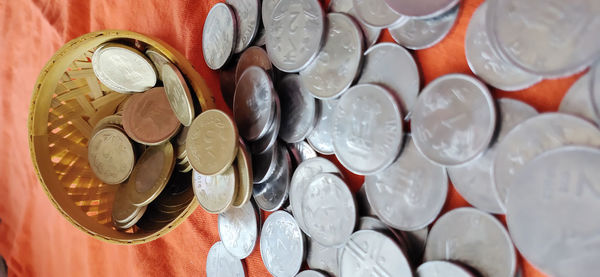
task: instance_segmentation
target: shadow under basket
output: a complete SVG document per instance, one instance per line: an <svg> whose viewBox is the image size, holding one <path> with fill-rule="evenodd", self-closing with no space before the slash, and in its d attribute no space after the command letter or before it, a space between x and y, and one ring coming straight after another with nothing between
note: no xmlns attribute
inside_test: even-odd
<svg viewBox="0 0 600 277"><path fill-rule="evenodd" d="M29 144L34 168L44 190L51 202L68 221L81 230L98 239L118 244L136 244L148 242L165 234L180 224L197 208L198 204L194 197L188 197L189 204L169 221L153 230L145 230L135 226L125 231L118 231L112 224L111 215L114 196L118 186L105 184L96 178L88 164L87 145L94 125L105 116L115 113L118 107L128 96L112 91L101 84L94 75L91 64L91 57L95 49L104 42L112 41L126 44L143 51L150 46L159 51L180 69L194 95L194 100L201 110L205 110L215 108L214 97L202 78L183 55L162 41L135 32L116 30L107 30L85 34L69 42L57 51L41 72L35 85L28 120ZM191 189L185 192L194 194Z"/></svg>

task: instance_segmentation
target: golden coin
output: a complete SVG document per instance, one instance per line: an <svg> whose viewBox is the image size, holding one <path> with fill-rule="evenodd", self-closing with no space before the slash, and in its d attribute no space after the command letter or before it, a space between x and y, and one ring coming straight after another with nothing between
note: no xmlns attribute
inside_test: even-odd
<svg viewBox="0 0 600 277"><path fill-rule="evenodd" d="M193 101L187 84L181 73L177 67L170 63L161 65L161 71L165 92L172 109L179 120L184 126L189 126L191 125L195 115Z"/></svg>
<svg viewBox="0 0 600 277"><path fill-rule="evenodd" d="M210 213L216 214L221 213L229 209L237 192L238 182L238 177L235 168L230 166L224 173L210 176L200 174L196 171L194 171L192 181L194 194L203 209Z"/></svg>
<svg viewBox="0 0 600 277"><path fill-rule="evenodd" d="M115 115L110 115L103 118L98 121L94 127L92 131L92 135L94 134L101 129L102 129L108 126L114 127L118 127L121 130L123 130L122 123L122 116L117 114L113 114Z"/></svg>
<svg viewBox="0 0 600 277"><path fill-rule="evenodd" d="M186 144L186 152L191 166L202 175L214 175L222 173L229 168L237 155L238 147L238 131L232 118L222 111L213 109L201 113L193 122L188 133Z"/></svg>
<svg viewBox="0 0 600 277"><path fill-rule="evenodd" d="M166 186L172 173L175 163L173 148L170 142L161 145L148 147L141 156L133 171L132 175L127 184L127 194L130 201L137 206L143 206L148 204L156 198L163 190Z"/></svg>
<svg viewBox="0 0 600 277"><path fill-rule="evenodd" d="M133 218L133 219L127 222L121 223L114 221L113 222L114 226L118 229L121 230L125 230L130 228L136 224L142 217L145 213L147 209L147 206L141 206L136 212L136 213Z"/></svg>
<svg viewBox="0 0 600 277"><path fill-rule="evenodd" d="M88 144L88 161L91 168L95 175L103 182L109 184L118 184L124 182L130 175L135 163L135 158L133 146L131 142L124 132L115 127L106 127L94 133Z"/></svg>
<svg viewBox="0 0 600 277"><path fill-rule="evenodd" d="M237 168L238 174L238 191L236 196L232 205L234 207L239 208L246 204L250 199L252 194L253 184L252 168L251 159L250 155L245 146L243 142L240 137L240 144L236 160L234 164Z"/></svg>

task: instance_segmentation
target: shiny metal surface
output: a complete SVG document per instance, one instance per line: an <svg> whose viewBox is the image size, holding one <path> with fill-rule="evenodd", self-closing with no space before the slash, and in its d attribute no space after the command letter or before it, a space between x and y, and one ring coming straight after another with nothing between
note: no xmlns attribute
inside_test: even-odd
<svg viewBox="0 0 600 277"><path fill-rule="evenodd" d="M351 16L356 22L360 27L362 31L364 36L364 40L366 47L369 47L376 43L380 35L382 28L370 26L364 23L360 20L356 11L354 8L353 0L331 0L329 3L329 11L332 12L344 13Z"/></svg>
<svg viewBox="0 0 600 277"><path fill-rule="evenodd" d="M219 241L212 246L209 250L206 262L206 277L220 277L224 276L237 277L245 277L245 272L244 267L241 261L230 254L226 249L221 241Z"/></svg>
<svg viewBox="0 0 600 277"><path fill-rule="evenodd" d="M252 155L252 162L253 180L254 184L266 182L274 173L277 166L278 158L278 153L279 149L277 141L274 146L265 151L264 153Z"/></svg>
<svg viewBox="0 0 600 277"><path fill-rule="evenodd" d="M421 264L418 268L416 272L419 277L438 277L442 276L449 277L475 277L472 273L465 268L457 264L445 261L432 261Z"/></svg>
<svg viewBox="0 0 600 277"><path fill-rule="evenodd" d="M97 48L91 58L93 72L100 82L110 89L122 93L143 92L155 86L157 79L157 72L152 62L145 56L137 50L131 47L115 43L105 43Z"/></svg>
<svg viewBox="0 0 600 277"><path fill-rule="evenodd" d="M308 250L306 260L307 264L309 268L314 269L320 270L326 272L332 276L339 276L339 256L340 248L331 247L327 247L323 246L312 239L308 239Z"/></svg>
<svg viewBox="0 0 600 277"><path fill-rule="evenodd" d="M272 175L265 182L253 184L253 197L260 208L266 211L274 211L281 208L287 199L290 185L291 172L292 170L291 160L288 152L284 145L280 144L277 144L273 147L278 147L277 152L277 161L275 169Z"/></svg>
<svg viewBox="0 0 600 277"><path fill-rule="evenodd" d="M226 3L232 7L235 15L238 27L238 31L236 35L236 45L234 51L236 53L240 53L250 45L256 36L260 25L260 9L262 8L259 0L226 0Z"/></svg>
<svg viewBox="0 0 600 277"><path fill-rule="evenodd" d="M238 259L243 259L249 256L253 250L256 244L258 235L258 215L253 205L250 201L239 208L232 208L225 212L218 215L218 229L221 240L228 252Z"/></svg>
<svg viewBox="0 0 600 277"><path fill-rule="evenodd" d="M245 139L249 141L254 141L261 138L266 135L275 115L275 105L273 105L274 98L277 97L271 80L267 73L261 68L256 66L252 66L246 69L238 81L234 96L233 111L234 117L238 127L240 135Z"/></svg>
<svg viewBox="0 0 600 277"><path fill-rule="evenodd" d="M223 3L217 3L210 10L205 20L202 35L202 49L204 58L206 63L209 68L214 70L219 69L225 65L233 54L236 44L237 22L234 12L231 7Z"/></svg>
<svg viewBox="0 0 600 277"><path fill-rule="evenodd" d="M577 116L595 123L599 121L600 119L595 113L593 105L593 99L591 99L591 86L592 82L591 73L587 73L579 78L569 89L563 98L558 109L559 112L571 114Z"/></svg>
<svg viewBox="0 0 600 277"><path fill-rule="evenodd" d="M385 0L353 0L354 8L356 10L359 20L363 21L365 24L373 27L384 28L397 24L399 24L403 21L409 19L399 14L393 10L386 4Z"/></svg>
<svg viewBox="0 0 600 277"><path fill-rule="evenodd" d="M412 17L419 18L430 18L442 14L451 9L459 4L459 0L385 0L389 7L393 10L400 14Z"/></svg>
<svg viewBox="0 0 600 277"><path fill-rule="evenodd" d="M281 128L279 132L279 137L287 143L293 143L303 141L313 129L319 116L318 111L319 106L308 90L303 85L298 75L294 74L286 75L278 84L277 89L279 97L281 108L285 112L281 114Z"/></svg>
<svg viewBox="0 0 600 277"><path fill-rule="evenodd" d="M388 29L393 39L399 44L409 49L416 50L426 49L435 45L443 40L451 30L455 23L459 13L460 5L457 4L455 7L440 15L435 17L422 19L418 18L409 18L406 22L392 26Z"/></svg>
<svg viewBox="0 0 600 277"><path fill-rule="evenodd" d="M273 275L278 277L293 276L300 270L306 250L304 237L294 218L289 213L282 211L276 211L267 217L261 232L260 243L260 250L262 259L268 271Z"/></svg>
<svg viewBox="0 0 600 277"><path fill-rule="evenodd" d="M339 101L332 99L328 100L317 100L319 107L320 115L314 128L310 134L308 135L307 140L314 150L322 154L329 155L334 153L332 133L333 123L333 114L338 102Z"/></svg>

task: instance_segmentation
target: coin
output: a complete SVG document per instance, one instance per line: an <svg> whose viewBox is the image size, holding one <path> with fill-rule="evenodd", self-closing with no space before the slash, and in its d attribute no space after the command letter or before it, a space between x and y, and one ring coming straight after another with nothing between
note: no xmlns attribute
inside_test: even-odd
<svg viewBox="0 0 600 277"><path fill-rule="evenodd" d="M493 163L492 175L494 178L494 184L503 205L506 201L506 196L509 189L514 181L514 177L523 167L528 162L538 155L546 151L567 145L585 145L597 147L600 146L600 131L592 124L587 121L571 115L555 113L544 113L526 120L515 127L508 133L504 137L499 143L496 149L497 153Z"/></svg>
<svg viewBox="0 0 600 277"><path fill-rule="evenodd" d="M328 276L318 271L312 270L304 270L296 275L295 277L328 277Z"/></svg>
<svg viewBox="0 0 600 277"><path fill-rule="evenodd" d="M279 96L281 107L285 112L281 114L281 127L279 133L279 137L286 142L291 143L298 142L304 140L314 127L318 116L318 109L316 101L305 88L302 83L299 76L295 74L291 74L284 77L279 83L277 89Z"/></svg>
<svg viewBox="0 0 600 277"><path fill-rule="evenodd" d="M269 76L273 77L273 68L266 51L262 48L257 46L252 46L245 50L241 55L238 61L235 71L235 81L238 82L245 70L251 66L257 66L263 69Z"/></svg>
<svg viewBox="0 0 600 277"><path fill-rule="evenodd" d="M317 157L317 154L306 141L302 141L295 143L287 144L288 150L292 159L293 168L296 168L299 164L308 159Z"/></svg>
<svg viewBox="0 0 600 277"><path fill-rule="evenodd" d="M400 1L396 0L384 0L389 6L389 8L397 12L397 13L415 18L430 18L444 13L451 9L459 4L459 0L428 0L424 1L414 0L404 0Z"/></svg>
<svg viewBox="0 0 600 277"><path fill-rule="evenodd" d="M410 265L402 249L390 238L379 232L371 230L361 230L352 234L352 235L341 251L340 264L340 275L349 277L358 276L368 276L374 272L378 272L383 275L392 276L413 276Z"/></svg>
<svg viewBox="0 0 600 277"><path fill-rule="evenodd" d="M100 130L105 128L106 127L113 127L118 129L123 130L122 123L122 115L114 114L105 117L99 120L94 126L92 130L92 136L98 132Z"/></svg>
<svg viewBox="0 0 600 277"><path fill-rule="evenodd" d="M123 126L125 131L130 138L139 143L147 145L158 145L168 140L176 134L180 127L180 123L173 111L170 105L163 87L155 87L143 93L132 95L128 103L123 112Z"/></svg>
<svg viewBox="0 0 600 277"><path fill-rule="evenodd" d="M220 277L224 276L237 277L245 277L245 272L244 267L241 261L230 254L224 246L223 242L219 241L214 244L210 249L207 256L206 265L206 277Z"/></svg>
<svg viewBox="0 0 600 277"><path fill-rule="evenodd" d="M172 64L169 63L162 66L161 70L163 78L164 88L166 94L173 111L181 123L185 126L190 126L195 116L193 101L187 84L179 69Z"/></svg>
<svg viewBox="0 0 600 277"><path fill-rule="evenodd" d="M484 1L476 10L472 17L468 27L465 39L465 52L470 69L479 77L487 83L497 88L508 91L513 91L527 88L541 81L543 77L526 72L504 60L497 52L492 45L485 26L486 20L486 10L487 6Z"/></svg>
<svg viewBox="0 0 600 277"><path fill-rule="evenodd" d="M231 7L223 3L217 3L210 10L205 20L202 35L202 50L205 62L209 68L214 70L219 69L225 65L232 55L236 45L236 34L238 33L236 16Z"/></svg>
<svg viewBox="0 0 600 277"><path fill-rule="evenodd" d="M357 19L359 18L357 13L352 0L331 0L329 3L329 12L344 13L351 16L360 27L363 33L366 46L369 47L376 43L380 35L382 28L373 27L368 25Z"/></svg>
<svg viewBox="0 0 600 277"><path fill-rule="evenodd" d="M137 206L132 204L129 200L127 196L126 184L121 184L118 189L115 193L111 213L112 221L115 225L120 224L122 225L131 222L140 212L145 206Z"/></svg>
<svg viewBox="0 0 600 277"><path fill-rule="evenodd" d="M174 168L175 161L172 144L168 142L160 145L149 147L140 157L135 166L127 184L127 194L130 201L137 206L143 206L148 204L154 200L163 190L167 184Z"/></svg>
<svg viewBox="0 0 600 277"><path fill-rule="evenodd" d="M234 53L240 53L250 45L256 36L260 21L260 14L259 10L260 0L226 0L226 3L232 7L235 15L237 24L236 45L234 49Z"/></svg>
<svg viewBox="0 0 600 277"><path fill-rule="evenodd" d="M458 208L446 213L438 219L431 229L427 241L425 252L425 261L440 260L449 260L463 263L478 271L483 276L495 277L500 276L515 276L517 264L515 249L512 244L511 239L503 225L491 215L473 208Z"/></svg>
<svg viewBox="0 0 600 277"><path fill-rule="evenodd" d="M371 83L379 85L388 89L395 94L404 114L408 115L411 111L417 99L420 87L420 82L419 71L416 63L411 54L405 48L393 43L379 43L366 50L364 54L364 63L361 75L357 83L362 84L367 83Z"/></svg>
<svg viewBox="0 0 600 277"><path fill-rule="evenodd" d="M118 230L126 230L132 227L137 224L145 213L147 209L147 206L146 206L137 207L140 209L136 209L136 212L132 220L125 222L119 223L121 222L113 222L113 223Z"/></svg>
<svg viewBox="0 0 600 277"><path fill-rule="evenodd" d="M257 155L252 155L252 162L253 182L254 184L266 182L274 173L278 160L278 154L279 148L277 143L265 152Z"/></svg>
<svg viewBox="0 0 600 277"><path fill-rule="evenodd" d="M333 137L333 144L335 153L341 164L355 174L366 175L374 174L390 165L397 157L401 149L403 138L403 123L401 111L394 97L386 90L379 86L371 84L360 84L352 87L341 97L334 112Z"/></svg>
<svg viewBox="0 0 600 277"><path fill-rule="evenodd" d="M238 171L238 190L235 198L232 204L233 207L238 208L246 204L250 199L252 195L253 181L253 177L251 157L246 148L244 143L242 139L240 139L240 144L238 152L235 163Z"/></svg>
<svg viewBox="0 0 600 277"><path fill-rule="evenodd" d="M157 70L158 76L160 80L163 80L162 74L161 70L159 70L162 66L162 65L170 63L169 59L162 54L159 50L153 47L149 47L145 52L146 56L151 60L154 66Z"/></svg>
<svg viewBox="0 0 600 277"><path fill-rule="evenodd" d="M483 155L463 165L447 168L449 177L457 191L473 206L484 211L492 213L504 213L504 209L500 199L496 191L492 175L492 167L496 154L496 150L497 144L492 144ZM510 130L520 123L538 114L534 107L520 101L507 98L502 98L498 100L498 107L500 111L499 129L496 141L501 141Z"/></svg>
<svg viewBox="0 0 600 277"><path fill-rule="evenodd" d="M399 24L404 21L408 19L408 18L401 15L392 10L385 2L384 0L353 0L353 5L358 15L358 19L367 25L374 27L383 28L389 27L393 25Z"/></svg>
<svg viewBox="0 0 600 277"><path fill-rule="evenodd" d="M325 246L341 247L348 239L354 230L356 223L356 204L352 194L344 181L336 175L329 173L319 173L312 178L302 195L300 207L307 233L313 239Z"/></svg>
<svg viewBox="0 0 600 277"><path fill-rule="evenodd" d="M308 239L308 248L306 260L307 264L309 268L323 271L327 273L332 276L339 276L339 248L331 247L327 247L323 246L314 240L312 239Z"/></svg>
<svg viewBox="0 0 600 277"><path fill-rule="evenodd" d="M431 161L446 166L454 166L462 164L474 159L486 150L494 134L496 123L496 111L493 100L486 86L475 78L462 74L448 74L434 80L424 88L413 110L411 126L415 144L421 153Z"/></svg>
<svg viewBox="0 0 600 277"><path fill-rule="evenodd" d="M600 225L595 219L600 205L600 186L597 166L600 161L600 151L595 148L571 146L549 151L540 155L526 164L524 168L518 172L514 179L516 185L510 186L507 203L507 223L512 238L516 246L526 259L536 267L550 276L584 276L597 271L599 267L597 262L600 255L597 250L597 235Z"/></svg>
<svg viewBox="0 0 600 277"><path fill-rule="evenodd" d="M394 230L386 225L381 221L375 217L365 216L359 218L357 230L374 230L386 235L391 238L395 239L395 242L400 246L402 250L406 253L407 247L406 243L403 236L402 236Z"/></svg>
<svg viewBox="0 0 600 277"><path fill-rule="evenodd" d="M108 88L117 92L123 93L142 92L151 88L156 84L157 78L156 70L150 60L137 50L128 46L116 43L105 43L97 48L92 56L92 66L95 76Z"/></svg>
<svg viewBox="0 0 600 277"><path fill-rule="evenodd" d="M277 151L277 159L274 171L270 177L265 182L254 184L253 189L253 197L259 207L263 210L268 211L274 211L280 209L288 198L289 185L290 181L292 168L291 167L291 161L289 154L284 145L278 144L274 147L278 147Z"/></svg>
<svg viewBox="0 0 600 277"><path fill-rule="evenodd" d="M594 123L599 121L600 119L596 114L594 110L592 99L590 99L591 93L591 77L590 73L587 73L580 77L569 89L563 98L558 109L559 112L571 114L590 121Z"/></svg>
<svg viewBox="0 0 600 277"><path fill-rule="evenodd" d="M325 31L325 20L321 6L317 0L279 0L274 7L270 17L265 13L266 16L262 19L267 21L264 25L266 29L266 49L272 63L280 70L286 72L298 72L304 68L315 59L321 47Z"/></svg>
<svg viewBox="0 0 600 277"><path fill-rule="evenodd" d="M420 19L422 18L410 18L404 23L392 26L388 29L393 39L399 44L409 49L418 50L429 48L441 42L448 34L454 25L458 16L460 5L457 4L455 7L440 15L432 18Z"/></svg>
<svg viewBox="0 0 600 277"><path fill-rule="evenodd" d="M293 218L289 213L282 211L276 211L267 217L262 229L260 239L260 251L263 262L269 273L275 276L294 276L299 270L302 264L305 253L305 239L300 229Z"/></svg>
<svg viewBox="0 0 600 277"><path fill-rule="evenodd" d="M90 167L98 179L107 184L118 184L124 182L130 175L135 164L135 156L133 146L128 137L119 129L111 127L106 127L94 133L88 144L88 160Z"/></svg>
<svg viewBox="0 0 600 277"><path fill-rule="evenodd" d="M252 66L244 71L237 84L234 97L233 109L235 121L243 138L249 141L254 141L259 139L266 135L275 115L273 102L276 95L271 80L264 70L256 66Z"/></svg>
<svg viewBox="0 0 600 277"><path fill-rule="evenodd" d="M336 98L349 88L359 75L364 44L362 32L357 24L347 15L340 13L329 13L327 16L327 34L324 40L324 45L315 60L300 72L300 79L304 89L308 90L314 97L322 99ZM344 48L344 52L339 50Z"/></svg>
<svg viewBox="0 0 600 277"><path fill-rule="evenodd" d="M308 143L312 146L314 150L322 154L329 155L334 153L333 143L333 139L331 131L333 127L333 114L335 109L337 105L337 100L333 99L327 100L317 100L319 107L319 115L320 115L314 128L307 138Z"/></svg>
<svg viewBox="0 0 600 277"><path fill-rule="evenodd" d="M507 1L489 1L486 19L486 26L492 42L506 60L525 71L549 78L567 76L584 69L600 57L600 42L597 38L597 31L600 27L600 21L598 17L600 10L600 2L592 0L558 1L536 0L531 1L505 0Z"/></svg>
<svg viewBox="0 0 600 277"><path fill-rule="evenodd" d="M264 26L266 31L266 26L271 22L274 9L278 5L281 0L262 0L261 9L261 14L263 25Z"/></svg>
<svg viewBox="0 0 600 277"><path fill-rule="evenodd" d="M255 247L258 235L258 219L257 212L254 208L251 202L248 202L239 208L232 208L218 215L218 227L219 235L226 249L235 257L239 259L243 259L249 256Z"/></svg>
<svg viewBox="0 0 600 277"><path fill-rule="evenodd" d="M417 269L417 275L420 277L436 277L440 276L457 277L475 277L472 273L465 268L456 264L450 262L444 261L430 261L420 265Z"/></svg>
<svg viewBox="0 0 600 277"><path fill-rule="evenodd" d="M203 112L195 119L190 127L186 141L186 152L190 163L195 170L204 175L214 175L219 174L225 171L230 167L238 152L238 132L236 126L231 117L222 111L216 109L212 109Z"/></svg>
<svg viewBox="0 0 600 277"><path fill-rule="evenodd" d="M250 150L254 155L261 154L272 148L276 143L281 126L281 112L280 99L274 96L272 105L275 112L275 115L265 136L255 141L249 142Z"/></svg>
<svg viewBox="0 0 600 277"><path fill-rule="evenodd" d="M192 180L194 193L199 203L206 212L217 214L227 211L231 207L234 198L237 192L239 176L237 170L233 167L229 167L224 173L210 176L204 175L194 170Z"/></svg>

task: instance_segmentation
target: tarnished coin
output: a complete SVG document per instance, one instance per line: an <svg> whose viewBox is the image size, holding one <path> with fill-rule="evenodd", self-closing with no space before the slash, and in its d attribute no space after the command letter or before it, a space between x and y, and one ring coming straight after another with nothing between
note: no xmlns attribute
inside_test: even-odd
<svg viewBox="0 0 600 277"><path fill-rule="evenodd" d="M430 261L420 265L417 269L417 275L420 277L436 277L440 276L455 277L475 277L472 273L465 268L459 265L450 262L444 261Z"/></svg>
<svg viewBox="0 0 600 277"><path fill-rule="evenodd" d="M362 62L362 56L364 44L362 32L357 24L347 15L340 13L329 13L327 16L328 26L324 44L315 61L313 62L300 72L300 78L304 88L317 98L324 99L336 98L344 92L354 81L358 76Z"/></svg>
<svg viewBox="0 0 600 277"><path fill-rule="evenodd" d="M485 26L486 22L486 10L487 6L484 1L476 10L472 17L468 27L465 39L465 52L470 69L478 76L490 85L503 90L510 91L525 89L541 81L543 77L526 72L504 60L497 52L492 45Z"/></svg>
<svg viewBox="0 0 600 277"><path fill-rule="evenodd" d="M407 259L403 250L390 238L379 232L371 230L361 230L352 234L350 238L341 251L340 262L340 275L349 277L368 276L374 272L378 272L383 276L405 276L409 277L413 276L411 267Z"/></svg>
<svg viewBox="0 0 600 277"><path fill-rule="evenodd" d="M305 239L301 231L293 217L289 213L282 211L276 211L267 217L262 229L260 239L260 250L262 259L265 266L270 273L275 276L293 276L299 271L304 259L306 249L305 244Z"/></svg>
<svg viewBox="0 0 600 277"><path fill-rule="evenodd" d="M383 0L388 4L390 8L398 13L403 15L408 16L415 18L430 18L444 13L458 5L459 0L424 0L426 1L418 0Z"/></svg>
<svg viewBox="0 0 600 277"><path fill-rule="evenodd" d="M237 24L236 45L234 49L234 53L240 53L249 46L250 46L258 31L260 23L260 13L259 9L261 9L259 0L226 0L226 3L232 7L235 15Z"/></svg>
<svg viewBox="0 0 600 277"><path fill-rule="evenodd" d="M275 115L273 101L276 96L271 79L264 70L256 66L252 66L244 71L237 84L234 97L233 109L235 121L243 138L249 141L254 141L261 138L266 135Z"/></svg>
<svg viewBox="0 0 600 277"><path fill-rule="evenodd" d="M400 152L403 139L403 122L400 108L395 99L390 92L379 86L371 84L360 84L352 87L341 97L334 113L333 136L333 144L335 153L340 162L349 170L356 174L365 175L373 174L384 169L394 161Z"/></svg>
<svg viewBox="0 0 600 277"><path fill-rule="evenodd" d="M393 10L386 4L385 0L353 0L354 8L356 11L359 19L367 25L374 27L383 28L389 27L393 25L399 24L409 18L403 16L399 14Z"/></svg>
<svg viewBox="0 0 600 277"><path fill-rule="evenodd" d="M333 129L334 116L334 112L337 105L338 101L334 99L328 100L317 100L319 107L319 111L320 115L314 128L307 138L308 143L319 153L327 155L334 154L333 141L333 134L331 130Z"/></svg>
<svg viewBox="0 0 600 277"><path fill-rule="evenodd" d="M492 177L492 168L496 153L496 148L497 144L492 144L484 154L473 160L465 164L447 168L448 174L456 190L473 206L484 211L492 213L504 213L503 206L494 186L494 181ZM538 114L534 107L520 101L507 98L502 98L498 100L498 107L500 111L500 119L498 123L499 129L496 141L501 141L508 132L517 125L525 120Z"/></svg>
<svg viewBox="0 0 600 277"><path fill-rule="evenodd" d="M307 238L308 242L308 250L306 260L308 267L312 269L320 270L326 272L332 276L339 276L339 252L340 248L331 247L327 247L323 246L314 240Z"/></svg>
<svg viewBox="0 0 600 277"><path fill-rule="evenodd" d="M356 223L356 203L346 183L339 176L329 173L320 173L313 177L302 196L300 208L302 211L304 223L308 233L312 239L325 246L329 246L340 247L346 242L354 230Z"/></svg>
<svg viewBox="0 0 600 277"><path fill-rule="evenodd" d="M273 68L266 51L262 48L257 46L252 46L245 50L241 55L237 63L235 71L235 82L237 83L241 77L245 70L251 66L257 66L263 69L269 76L273 77Z"/></svg>
<svg viewBox="0 0 600 277"><path fill-rule="evenodd" d="M364 64L361 75L358 81L359 84L367 83L371 83L379 85L388 89L395 94L403 112L406 115L410 114L412 108L416 102L420 87L420 82L419 71L416 63L411 54L405 48L393 43L379 43L366 50L364 54L365 55Z"/></svg>
<svg viewBox="0 0 600 277"><path fill-rule="evenodd" d="M424 88L413 110L411 126L415 144L421 153L430 160L441 165L454 166L462 164L474 159L486 150L494 134L496 123L496 111L493 99L485 84L472 77L462 74L448 74L436 79Z"/></svg>
<svg viewBox="0 0 600 277"><path fill-rule="evenodd" d="M423 19L410 17L406 22L392 26L388 29L393 39L399 44L409 49L416 50L426 49L435 45L442 41L450 31L454 25L458 16L460 5L457 4L455 7L436 17Z"/></svg>
<svg viewBox="0 0 600 277"><path fill-rule="evenodd" d="M545 152L528 163L515 177L515 184L509 189L507 205L507 223L512 238L516 246L526 259L550 276L587 276L600 269L597 235L600 228L600 222L595 219L600 208L600 187L598 167L600 163L600 151L595 148L571 146Z"/></svg>
<svg viewBox="0 0 600 277"><path fill-rule="evenodd" d="M315 151L307 142L303 141L295 143L292 143L287 145L289 151L292 159L293 159L293 164L295 169L300 163L301 163L306 160L317 157L317 153Z"/></svg>
<svg viewBox="0 0 600 277"><path fill-rule="evenodd" d="M587 73L579 78L569 89L561 101L558 111L560 112L572 114L595 123L599 121L600 119L596 114L594 110L592 99L590 99L591 83L592 82L590 73Z"/></svg>
<svg viewBox="0 0 600 277"><path fill-rule="evenodd" d="M135 166L127 184L127 192L128 198L135 206L143 206L148 204L154 200L163 190L167 184L174 168L175 160L172 144L168 142L157 146L148 147L138 160Z"/></svg>
<svg viewBox="0 0 600 277"><path fill-rule="evenodd" d="M281 117L282 119L280 100L278 97L274 97L272 105L275 112L275 115L266 134L258 140L249 143L250 150L254 155L258 155L263 153L267 151L273 147L276 143L281 127Z"/></svg>
<svg viewBox="0 0 600 277"><path fill-rule="evenodd" d="M265 182L254 184L253 189L253 196L257 204L262 210L269 211L274 211L282 207L285 202L288 198L291 174L292 169L290 156L284 145L280 144L277 144L273 147L277 147L277 158L274 171L271 175Z"/></svg>
<svg viewBox="0 0 600 277"><path fill-rule="evenodd" d="M368 200L381 220L394 228L402 230L415 230L425 227L435 219L441 210L446 200L448 188L448 179L445 168L428 161L416 148L411 138L407 143L402 155L390 166L377 174L366 176L365 181L365 188Z"/></svg>
<svg viewBox="0 0 600 277"><path fill-rule="evenodd" d="M230 166L224 173L216 175L210 176L203 175L194 170L192 178L193 189L197 200L204 210L210 213L217 214L227 211L231 206L236 195L238 186L239 177L236 168Z"/></svg>
<svg viewBox="0 0 600 277"><path fill-rule="evenodd" d="M132 221L146 206L138 206L134 205L129 201L127 193L127 184L121 184L118 189L115 193L111 214L113 224L123 226L128 223ZM125 227L121 229L126 229Z"/></svg>
<svg viewBox="0 0 600 277"><path fill-rule="evenodd" d="M169 62L161 67L161 71L163 79L165 93L173 111L181 123L185 126L190 126L195 116L193 101L187 84L184 78L178 68Z"/></svg>
<svg viewBox="0 0 600 277"><path fill-rule="evenodd" d="M311 132L316 124L316 121L319 115L317 102L305 88L302 83L299 76L295 74L285 76L279 83L277 90L278 91L281 108L285 112L281 114L281 128L278 136L287 143L293 143L301 141L305 139L307 135Z"/></svg>
<svg viewBox="0 0 600 277"><path fill-rule="evenodd" d="M508 133L504 137L499 143L496 149L497 153L494 161L492 174L494 178L494 184L502 203L506 203L506 196L509 189L514 183L514 177L523 167L526 163L538 155L546 151L567 145L584 145L598 147L600 146L600 131L592 124L587 121L571 115L555 113L544 113L526 120L515 127Z"/></svg>
<svg viewBox="0 0 600 277"><path fill-rule="evenodd" d="M516 253L508 233L502 224L495 218L489 214L473 208L459 208L446 213L437 220L430 231L425 250L425 261L442 260L450 260L463 263L477 270L482 276L497 277L511 277L515 275L517 266Z"/></svg>
<svg viewBox="0 0 600 277"><path fill-rule="evenodd" d="M328 275L326 275L318 271L312 270L304 270L296 275L295 277L328 277Z"/></svg>
<svg viewBox="0 0 600 277"><path fill-rule="evenodd" d="M236 126L231 117L222 111L216 109L212 109L203 112L195 119L189 129L186 141L186 150L189 161L193 168L201 174L206 175L212 175L219 174L227 170L231 165L238 153L238 134Z"/></svg>
<svg viewBox="0 0 600 277"><path fill-rule="evenodd" d="M318 0L279 0L274 7L270 17L268 14L263 15L264 25L266 29L266 48L271 61L280 70L286 72L297 72L303 69L311 63L317 55L321 47L325 32L325 20L323 11Z"/></svg>
<svg viewBox="0 0 600 277"><path fill-rule="evenodd" d="M135 164L135 155L133 145L127 136L119 129L111 127L106 127L96 132L89 141L88 146L88 160L90 167L96 176L103 182L109 184L118 184L124 182L130 176Z"/></svg>
<svg viewBox="0 0 600 277"><path fill-rule="evenodd" d="M255 247L258 235L258 219L257 212L251 202L248 202L239 208L232 208L223 213L219 214L218 219L218 227L219 235L226 249L235 257L239 259L243 259L249 256Z"/></svg>
<svg viewBox="0 0 600 277"><path fill-rule="evenodd" d="M224 276L235 277L245 277L245 272L244 267L241 261L228 252L223 243L224 242L219 241L212 246L209 251L206 262L206 277L220 277Z"/></svg>
<svg viewBox="0 0 600 277"><path fill-rule="evenodd" d="M253 183L253 176L251 156L250 156L242 139L240 137L240 144L237 156L234 165L236 166L238 173L238 190L234 199L232 206L238 208L246 204L250 199L252 195Z"/></svg>
<svg viewBox="0 0 600 277"><path fill-rule="evenodd" d="M360 27L363 32L366 47L369 47L377 42L378 39L383 28L381 28L370 26L357 19L359 18L353 3L353 0L331 0L329 3L329 11L331 12L344 13L353 17L356 21Z"/></svg>
<svg viewBox="0 0 600 277"><path fill-rule="evenodd" d="M109 89L122 93L143 92L155 86L157 79L157 73L152 63L149 59L136 49L128 46L116 43L105 43L98 47L94 52L92 59L92 66L95 76Z"/></svg>
<svg viewBox="0 0 600 277"><path fill-rule="evenodd" d="M202 49L205 62L209 68L215 70L219 69L225 65L232 55L237 44L236 37L238 31L237 26L237 22L235 14L231 7L223 3L217 3L210 10L205 20L202 35Z"/></svg>
<svg viewBox="0 0 600 277"><path fill-rule="evenodd" d="M169 59L163 55L160 51L153 47L149 47L145 52L146 56L151 60L158 73L159 79L163 80L162 75L162 73L160 69L162 65L170 63Z"/></svg>

